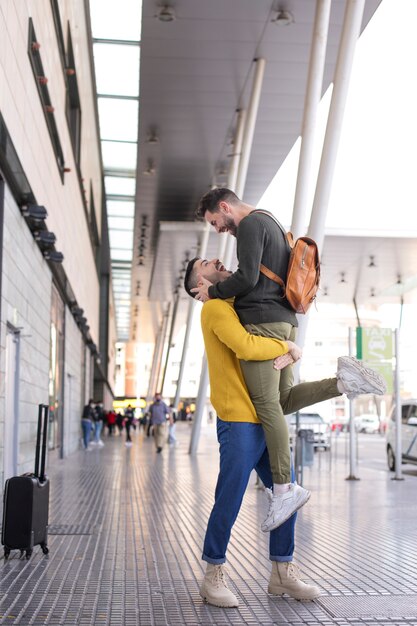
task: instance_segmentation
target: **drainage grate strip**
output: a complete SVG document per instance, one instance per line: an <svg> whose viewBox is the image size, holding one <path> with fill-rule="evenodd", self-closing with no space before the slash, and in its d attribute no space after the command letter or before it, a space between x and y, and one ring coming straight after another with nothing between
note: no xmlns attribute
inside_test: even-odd
<svg viewBox="0 0 417 626"><path fill-rule="evenodd" d="M393 596L375 596L366 595L362 596L322 597L315 601L328 612L330 616L337 619L342 618L372 618L376 619L385 618L393 618L401 620L416 619L417 615L417 595Z"/></svg>

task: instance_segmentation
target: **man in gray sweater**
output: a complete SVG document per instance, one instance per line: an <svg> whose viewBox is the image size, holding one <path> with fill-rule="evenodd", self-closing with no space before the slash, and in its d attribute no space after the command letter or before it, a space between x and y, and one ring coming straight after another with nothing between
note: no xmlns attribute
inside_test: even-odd
<svg viewBox="0 0 417 626"><path fill-rule="evenodd" d="M197 215L210 223L218 233L227 232L236 237L239 268L224 281L212 284L201 276L197 288L191 290L197 299L204 302L212 298L228 299L234 297L234 306L241 322L251 334L295 342L297 322L295 313L277 284L260 272L261 263L285 281L290 253L290 247L283 232L272 216L243 202L228 188L218 188L209 191L200 200ZM261 528L267 532L279 526L308 501L311 493L290 481L290 455L288 429L280 403L280 393L286 393L293 385L292 367L288 366L281 370L274 369L271 361L241 361L241 367L250 396L263 427L269 455L274 485L268 515ZM354 359L340 360L338 378L343 379L344 375L362 375L362 366ZM385 386L383 379L372 370L368 370L368 378L374 393L384 394Z"/></svg>

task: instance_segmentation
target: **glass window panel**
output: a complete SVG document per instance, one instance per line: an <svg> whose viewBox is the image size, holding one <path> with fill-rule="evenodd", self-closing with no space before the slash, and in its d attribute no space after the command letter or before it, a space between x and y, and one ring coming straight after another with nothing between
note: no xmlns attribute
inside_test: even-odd
<svg viewBox="0 0 417 626"><path fill-rule="evenodd" d="M106 194L111 195L123 195L134 196L136 188L136 182L135 178L130 178L110 176L106 176L104 180L105 180L105 186Z"/></svg>
<svg viewBox="0 0 417 626"><path fill-rule="evenodd" d="M134 202L122 201L108 200L106 203L107 207L107 213L108 217L134 217L135 207Z"/></svg>
<svg viewBox="0 0 417 626"><path fill-rule="evenodd" d="M134 222L133 218L127 217L108 217L108 226L110 230L117 229L128 231L133 231L134 226Z"/></svg>
<svg viewBox="0 0 417 626"><path fill-rule="evenodd" d="M109 230L110 248L120 248L125 249L123 248L131 249L133 246L133 231L115 231Z"/></svg>
<svg viewBox="0 0 417 626"><path fill-rule="evenodd" d="M103 164L105 169L114 169L136 171L137 153L137 143L127 143L108 141L102 141L101 144L102 148Z"/></svg>
<svg viewBox="0 0 417 626"><path fill-rule="evenodd" d="M131 248L130 250L124 249L112 249L111 247L111 258L112 260L116 260L131 261L132 259L133 253Z"/></svg>
<svg viewBox="0 0 417 626"><path fill-rule="evenodd" d="M96 81L98 94L107 94L139 97L139 70L140 48L137 46L113 44L95 43L93 47Z"/></svg>
<svg viewBox="0 0 417 626"><path fill-rule="evenodd" d="M120 39L124 39L134 41L139 41L141 34L142 0L117 0L117 2L103 2L103 0L89 0L90 7L93 37L97 38Z"/></svg>
<svg viewBox="0 0 417 626"><path fill-rule="evenodd" d="M138 101L117 99L118 98L98 98L98 104L100 128L100 135L103 140L129 141L136 142L138 135Z"/></svg>

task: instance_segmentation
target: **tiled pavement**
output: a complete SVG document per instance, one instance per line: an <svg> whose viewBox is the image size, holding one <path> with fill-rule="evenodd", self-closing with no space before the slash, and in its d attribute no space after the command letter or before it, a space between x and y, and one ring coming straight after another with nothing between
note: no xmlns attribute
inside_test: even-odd
<svg viewBox="0 0 417 626"><path fill-rule="evenodd" d="M315 467L305 471L304 484L314 492L310 502L298 516L296 558L304 577L320 585L324 595L315 603L303 603L287 598L270 597L265 592L269 574L267 537L258 529L266 508L265 495L251 482L229 546L228 566L232 589L239 595L240 605L238 609L222 609L204 605L198 594L198 585L203 573L201 550L206 523L212 504L218 459L213 425L203 429L199 453L195 459L187 455L190 427L182 422L178 426L179 447L166 449L157 456L151 439L135 433L133 447L127 450L121 438L106 439L106 447L87 453L81 451L51 468L50 554L45 557L37 546L30 560L20 559L17 551L0 564L0 624L146 626L260 624L264 626L291 624L295 626L417 625L417 474L412 471L403 482L395 482L384 468L361 467L361 481L346 481L347 467L339 444L338 459L326 452L316 454Z"/></svg>

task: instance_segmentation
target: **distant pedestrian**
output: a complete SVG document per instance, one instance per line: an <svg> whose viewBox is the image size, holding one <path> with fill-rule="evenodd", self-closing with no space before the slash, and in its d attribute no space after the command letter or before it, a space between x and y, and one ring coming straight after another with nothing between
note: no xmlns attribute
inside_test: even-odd
<svg viewBox="0 0 417 626"><path fill-rule="evenodd" d="M167 405L162 401L160 393L156 393L154 400L149 409L150 419L150 423L154 429L155 443L158 454L162 451L166 438L166 423L169 418L169 411Z"/></svg>
<svg viewBox="0 0 417 626"><path fill-rule="evenodd" d="M119 433L120 437L122 434L124 422L124 417L119 410L116 415L116 423Z"/></svg>
<svg viewBox="0 0 417 626"><path fill-rule="evenodd" d="M114 430L116 423L116 413L112 410L108 412L107 417L107 421L108 435L112 437Z"/></svg>
<svg viewBox="0 0 417 626"><path fill-rule="evenodd" d="M95 407L94 400L90 399L88 404L84 406L82 414L81 424L82 428L82 437L84 449L89 452L90 448L90 441L95 411Z"/></svg>
<svg viewBox="0 0 417 626"><path fill-rule="evenodd" d="M125 409L124 414L124 423L126 431L126 443L125 441L126 446L130 447L132 445L132 441L130 435L130 431L133 424L134 416L135 416L134 411L134 410L129 403L127 408Z"/></svg>
<svg viewBox="0 0 417 626"><path fill-rule="evenodd" d="M101 447L105 445L101 439L101 434L103 426L104 420L104 411L102 402L96 402L95 407L93 419L94 425L94 444Z"/></svg>
<svg viewBox="0 0 417 626"><path fill-rule="evenodd" d="M169 410L169 414L168 437L168 444L171 445L175 445L178 443L175 435L177 416L174 405L170 403Z"/></svg>

